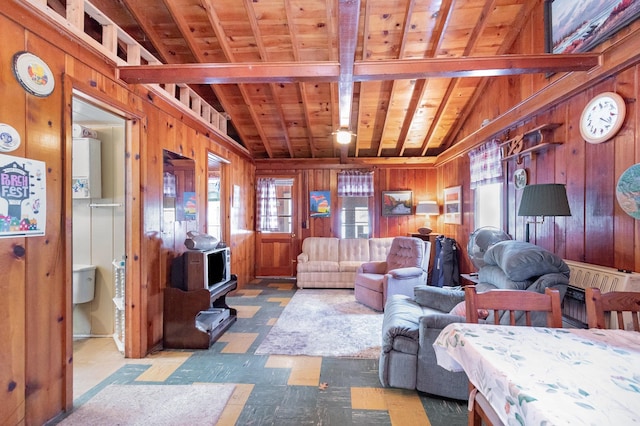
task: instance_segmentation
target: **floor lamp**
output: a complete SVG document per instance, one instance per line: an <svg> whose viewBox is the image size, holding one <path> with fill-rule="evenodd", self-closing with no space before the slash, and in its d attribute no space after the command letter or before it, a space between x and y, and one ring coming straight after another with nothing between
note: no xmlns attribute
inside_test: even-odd
<svg viewBox="0 0 640 426"><path fill-rule="evenodd" d="M534 220L527 220L526 225L526 242L530 242L530 224L544 223L544 216L572 216L568 202L565 185L561 184L537 184L535 185L529 185L524 187L518 212L518 216L533 216ZM536 220L537 217L542 217L541 222Z"/></svg>

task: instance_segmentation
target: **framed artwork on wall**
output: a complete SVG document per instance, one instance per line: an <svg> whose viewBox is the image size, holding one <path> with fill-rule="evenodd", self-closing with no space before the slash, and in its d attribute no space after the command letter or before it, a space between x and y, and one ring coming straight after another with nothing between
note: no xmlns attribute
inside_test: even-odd
<svg viewBox="0 0 640 426"><path fill-rule="evenodd" d="M444 223L455 224L461 224L462 222L461 186L454 186L456 187L444 188Z"/></svg>
<svg viewBox="0 0 640 426"><path fill-rule="evenodd" d="M330 217L331 213L331 202L330 191L310 191L310 215L312 218L321 217Z"/></svg>
<svg viewBox="0 0 640 426"><path fill-rule="evenodd" d="M396 216L411 215L413 210L412 199L412 191L382 191L382 216Z"/></svg>
<svg viewBox="0 0 640 426"><path fill-rule="evenodd" d="M546 51L550 53L573 53L588 52L601 43L612 36L621 29L640 17L640 2L616 0L617 1L584 0L577 2L573 0L545 0Z"/></svg>

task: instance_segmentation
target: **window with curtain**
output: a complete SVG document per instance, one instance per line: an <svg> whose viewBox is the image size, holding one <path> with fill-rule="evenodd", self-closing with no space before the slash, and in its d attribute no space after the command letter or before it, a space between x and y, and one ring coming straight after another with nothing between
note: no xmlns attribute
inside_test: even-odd
<svg viewBox="0 0 640 426"><path fill-rule="evenodd" d="M256 223L259 231L266 232L278 232L278 213L276 191L276 178L258 178L256 191L257 199Z"/></svg>
<svg viewBox="0 0 640 426"><path fill-rule="evenodd" d="M341 238L370 238L370 199L374 194L373 175L373 171L361 171L353 170L338 173L338 195L340 202L340 230Z"/></svg>
<svg viewBox="0 0 640 426"><path fill-rule="evenodd" d="M492 226L499 229L502 228L503 211L502 194L503 183L502 156L501 150L497 139L484 144L477 148L469 151L470 163L470 187L474 192L474 225L475 229L486 226Z"/></svg>

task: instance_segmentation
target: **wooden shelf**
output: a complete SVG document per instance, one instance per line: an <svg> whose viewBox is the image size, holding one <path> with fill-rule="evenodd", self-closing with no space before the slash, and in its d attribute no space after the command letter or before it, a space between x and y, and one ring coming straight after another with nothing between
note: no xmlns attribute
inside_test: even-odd
<svg viewBox="0 0 640 426"><path fill-rule="evenodd" d="M562 124L558 123L548 123L537 127L515 137L501 143L500 147L504 149L502 161L506 161L514 157L518 158L518 162L520 162L520 157L527 155L532 156L534 153L563 143L556 141L548 141L549 135Z"/></svg>
<svg viewBox="0 0 640 426"><path fill-rule="evenodd" d="M186 291L176 288L169 287L164 289L163 331L164 337L164 348L193 349L207 349L230 327L237 317L237 310L228 306L226 302L226 294L237 288L237 279L233 274L231 280L214 288ZM203 331L196 326L196 317L200 312L210 310L210 308L229 309L229 316L212 330Z"/></svg>

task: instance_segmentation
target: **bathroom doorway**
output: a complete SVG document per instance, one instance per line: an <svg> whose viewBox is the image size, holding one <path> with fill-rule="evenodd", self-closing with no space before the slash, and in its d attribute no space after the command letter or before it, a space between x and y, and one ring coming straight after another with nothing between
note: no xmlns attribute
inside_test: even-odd
<svg viewBox="0 0 640 426"><path fill-rule="evenodd" d="M125 226L126 222L125 187L126 120L115 113L104 109L85 97L74 96L72 102L72 126L73 144L71 188L72 194L73 289L74 389L75 399L97 384L124 364L124 339L125 321L124 312Z"/></svg>

